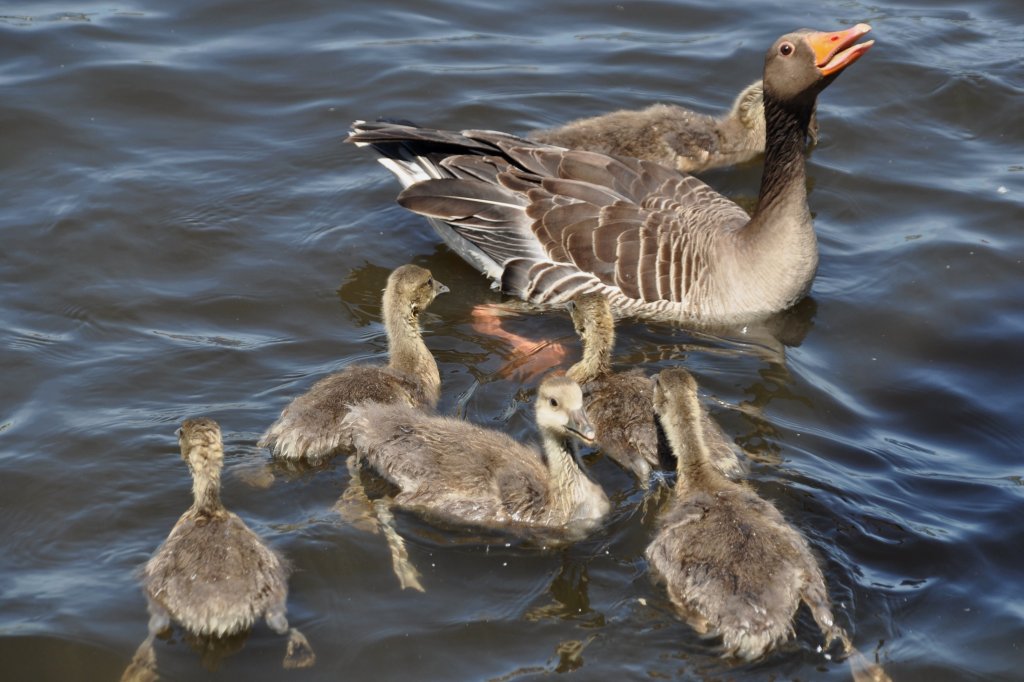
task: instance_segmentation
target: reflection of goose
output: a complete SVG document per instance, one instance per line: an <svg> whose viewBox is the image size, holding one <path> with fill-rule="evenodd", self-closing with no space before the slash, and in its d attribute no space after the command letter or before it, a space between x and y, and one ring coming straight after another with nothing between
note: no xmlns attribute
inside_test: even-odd
<svg viewBox="0 0 1024 682"><path fill-rule="evenodd" d="M220 476L223 463L223 448L219 426L212 419L186 419L179 432L181 453L192 474L194 503L179 519L167 538L142 570L142 580L150 614L149 636L139 648L123 679L130 680L152 679L155 675L154 637L169 628L173 620L195 635L214 637L228 636L248 629L262 617L276 633L290 633L284 667L308 667L314 663L315 656L305 637L297 630L289 627L286 617L287 567L283 560L260 539L237 515L225 509L220 498Z"/></svg>
<svg viewBox="0 0 1024 682"><path fill-rule="evenodd" d="M341 425L350 405L367 401L435 407L439 397L440 377L436 362L420 336L419 315L437 296L449 289L434 279L429 271L414 265L406 265L396 269L389 277L383 298L383 316L389 344L389 361L387 365L354 365L320 380L305 393L292 401L258 443L272 450L275 455L288 459L301 459L315 464L350 443L350 438Z"/></svg>
<svg viewBox="0 0 1024 682"><path fill-rule="evenodd" d="M757 209L752 216L693 177L648 161L561 149L491 131L445 132L397 124L356 122L350 142L373 146L406 188L399 197L399 204L431 218L439 234L458 254L500 284L504 291L537 304L562 304L581 292L605 292L617 313L704 325L734 325L762 319L797 302L809 290L819 256L808 204L803 149L817 95L874 43L853 44L871 28L863 23L841 32L823 33L801 30L779 38L765 56L764 97L767 136L764 167Z"/></svg>
<svg viewBox="0 0 1024 682"><path fill-rule="evenodd" d="M567 375L583 386L587 413L595 427L597 444L605 453L624 468L635 474L646 487L651 469L659 467L658 437L653 404L653 386L650 378L639 368L624 372L614 372L611 368L611 353L614 343L614 320L605 295L594 293L577 296L569 305L572 320L583 345L583 358L568 370ZM743 472L736 452L717 423L702 410L701 427L710 449L712 464L726 476L734 477Z"/></svg>
<svg viewBox="0 0 1024 682"><path fill-rule="evenodd" d="M352 430L357 456L400 490L390 504L415 511L440 522L501 530L528 537L579 537L593 530L610 512L610 502L601 487L586 476L575 460L574 438L591 441L594 433L583 407L582 393L578 385L566 377L548 377L538 387L535 414L542 441L542 450L520 444L506 434L449 417L431 416L402 404L384 405L368 403L353 408L344 422ZM389 533L398 574L404 586L412 586L397 557L405 555L400 538Z"/></svg>
<svg viewBox="0 0 1024 682"><path fill-rule="evenodd" d="M678 456L679 475L674 496L659 521L660 529L645 553L653 573L666 584L671 601L685 620L698 632L722 636L726 653L747 660L754 660L788 638L793 633L792 620L800 601L805 601L826 638L846 637L834 623L823 576L804 538L789 525L774 506L758 497L749 487L724 478L710 465L709 453L704 440L696 381L682 369L669 369L658 375L655 387L655 407L671 446Z"/></svg>
<svg viewBox="0 0 1024 682"><path fill-rule="evenodd" d="M643 159L690 173L746 162L765 151L766 131L762 80L758 80L742 90L735 100L728 114L717 118L674 105L656 104L639 111L621 110L593 117L579 119L557 128L532 132L529 137L540 142L568 148ZM817 140L817 121L813 113L808 133L813 142Z"/></svg>

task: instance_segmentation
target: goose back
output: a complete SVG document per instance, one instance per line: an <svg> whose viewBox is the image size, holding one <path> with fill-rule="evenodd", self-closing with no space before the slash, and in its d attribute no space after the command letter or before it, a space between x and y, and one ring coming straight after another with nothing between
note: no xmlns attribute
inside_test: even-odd
<svg viewBox="0 0 1024 682"><path fill-rule="evenodd" d="M560 305L582 292L604 292L618 313L656 319L719 322L761 316L791 303L801 292L779 292L747 291L736 260L761 260L759 253L742 253L736 237L751 217L742 209L694 177L642 160L558 148L491 131L450 132L442 148L451 150L455 140L462 140L461 153L447 156L436 166L401 178L410 185L399 196L400 205L437 220L432 223L448 235L445 241L459 240L458 253L496 280L504 292L539 305ZM432 149L437 132L393 124L356 124L350 141L373 145L380 153L412 155L426 165L438 152ZM491 149L481 158L482 146Z"/></svg>

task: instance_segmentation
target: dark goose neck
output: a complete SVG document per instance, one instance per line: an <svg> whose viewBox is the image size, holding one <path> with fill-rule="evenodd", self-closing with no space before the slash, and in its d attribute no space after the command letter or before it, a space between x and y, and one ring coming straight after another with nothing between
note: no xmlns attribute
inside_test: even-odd
<svg viewBox="0 0 1024 682"><path fill-rule="evenodd" d="M766 90L764 94L764 110L766 122L766 143L764 167L759 195L758 206L751 221L752 225L759 226L782 217L802 218L808 212L806 202L806 182L804 154L809 123L814 109L814 98L805 104L783 103Z"/></svg>

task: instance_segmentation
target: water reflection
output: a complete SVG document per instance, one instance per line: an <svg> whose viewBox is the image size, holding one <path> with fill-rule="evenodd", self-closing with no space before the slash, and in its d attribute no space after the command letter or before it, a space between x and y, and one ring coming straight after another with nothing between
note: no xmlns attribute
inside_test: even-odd
<svg viewBox="0 0 1024 682"><path fill-rule="evenodd" d="M184 640L198 657L203 668L212 672L219 670L225 658L236 654L244 648L246 642L250 636L252 630L247 630L224 637L198 635L185 630L181 630ZM177 643L173 633L176 629L148 638L140 646L131 662L122 675L121 682L157 682L160 678L158 660L166 661L171 650L167 650L163 654L157 653Z"/></svg>
<svg viewBox="0 0 1024 682"><path fill-rule="evenodd" d="M564 551L561 558L562 565L549 586L550 601L546 604L535 606L528 610L524 616L528 620L558 619L574 621L585 627L601 627L605 625L605 615L592 609L588 591L590 579L587 570L589 558L583 559L571 551Z"/></svg>

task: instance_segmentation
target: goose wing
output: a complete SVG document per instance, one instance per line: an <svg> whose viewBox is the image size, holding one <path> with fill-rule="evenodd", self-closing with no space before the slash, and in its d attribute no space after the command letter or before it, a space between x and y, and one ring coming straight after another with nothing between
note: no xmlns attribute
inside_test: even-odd
<svg viewBox="0 0 1024 682"><path fill-rule="evenodd" d="M406 208L441 221L497 266L484 271L499 280L503 290L535 303L561 303L584 291L602 290L641 303L664 301L687 304L692 292L705 288L714 264L714 243L726 233L746 225L750 217L739 207L696 178L647 161L555 147L492 131L445 132L391 124L358 124L349 141L372 145L388 159L401 159L405 188L397 201Z"/></svg>

